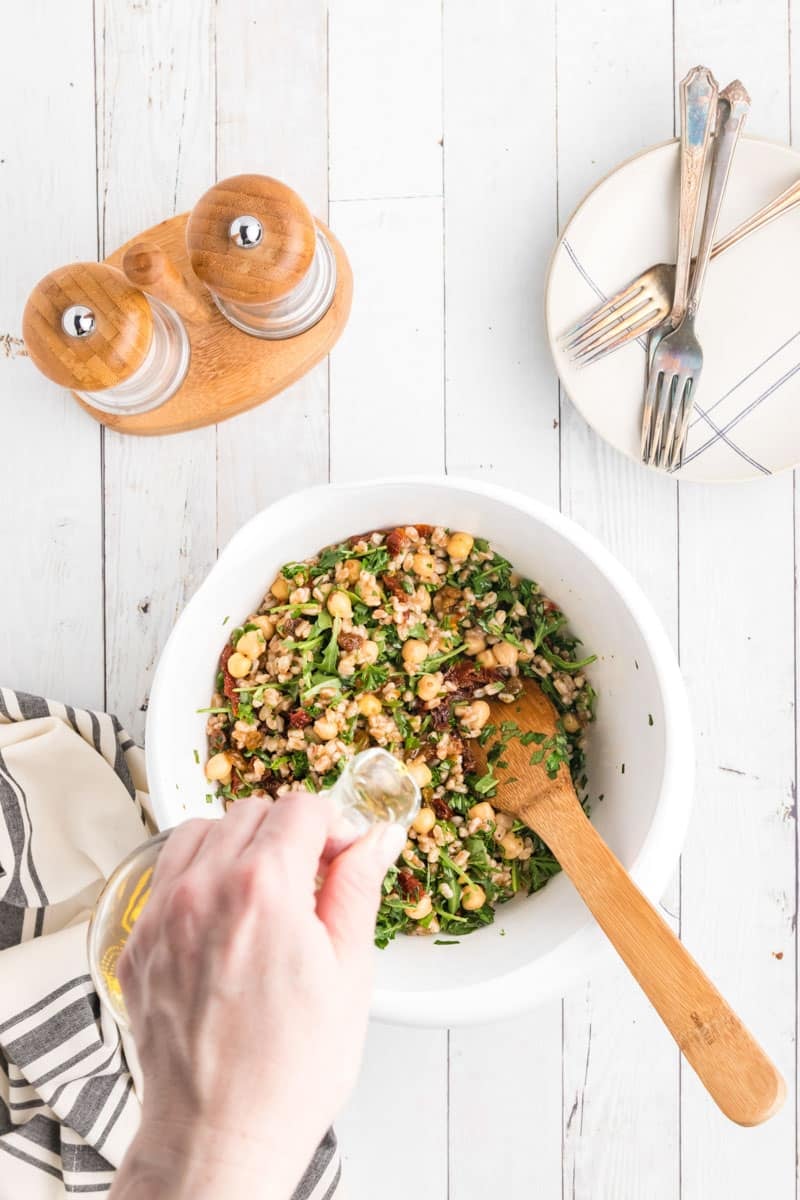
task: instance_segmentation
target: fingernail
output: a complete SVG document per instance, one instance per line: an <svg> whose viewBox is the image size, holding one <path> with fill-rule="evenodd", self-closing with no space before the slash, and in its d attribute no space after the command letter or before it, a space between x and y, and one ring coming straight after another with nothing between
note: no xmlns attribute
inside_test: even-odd
<svg viewBox="0 0 800 1200"><path fill-rule="evenodd" d="M407 838L407 831L403 826L393 823L387 823L380 826L376 835L376 845L381 855L386 857L390 864L398 857L405 845Z"/></svg>

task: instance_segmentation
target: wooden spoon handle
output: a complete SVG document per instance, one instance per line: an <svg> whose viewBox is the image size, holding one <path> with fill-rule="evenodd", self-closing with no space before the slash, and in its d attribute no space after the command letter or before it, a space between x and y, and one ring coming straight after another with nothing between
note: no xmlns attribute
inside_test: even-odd
<svg viewBox="0 0 800 1200"><path fill-rule="evenodd" d="M759 1124L775 1114L784 1102L786 1087L781 1075L711 982L632 880L586 816L576 799L569 802L534 806L519 815L543 837L600 925L663 1020L684 1055L720 1109L733 1121L746 1127Z"/></svg>

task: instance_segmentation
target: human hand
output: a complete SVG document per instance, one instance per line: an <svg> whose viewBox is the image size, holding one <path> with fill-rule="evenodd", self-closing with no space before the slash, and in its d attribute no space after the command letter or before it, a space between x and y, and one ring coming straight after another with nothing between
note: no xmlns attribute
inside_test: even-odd
<svg viewBox="0 0 800 1200"><path fill-rule="evenodd" d="M135 926L118 968L144 1079L143 1123L112 1191L115 1199L219 1195L288 1199L324 1133L346 1099L357 1077L365 1035L371 986L372 940L381 880L406 840L402 828L382 824L326 862L338 825L331 798L299 791L279 798L275 804L252 797L237 801L222 821L190 821L175 830L161 852L148 905ZM326 876L318 893L314 888L322 860Z"/></svg>

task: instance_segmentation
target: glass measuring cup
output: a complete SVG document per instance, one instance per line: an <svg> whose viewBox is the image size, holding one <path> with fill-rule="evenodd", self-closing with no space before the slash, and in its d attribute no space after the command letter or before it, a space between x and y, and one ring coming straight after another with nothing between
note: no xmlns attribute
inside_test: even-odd
<svg viewBox="0 0 800 1200"><path fill-rule="evenodd" d="M128 1017L117 973L118 962L133 928L149 899L153 875L160 852L171 831L158 833L131 852L111 874L94 907L88 930L88 956L91 976L101 1001L108 1007L119 1025L127 1029ZM419 811L421 792L404 764L385 750L375 747L355 755L347 764L337 782L328 790L355 837L361 835L378 822L392 822L408 827Z"/></svg>

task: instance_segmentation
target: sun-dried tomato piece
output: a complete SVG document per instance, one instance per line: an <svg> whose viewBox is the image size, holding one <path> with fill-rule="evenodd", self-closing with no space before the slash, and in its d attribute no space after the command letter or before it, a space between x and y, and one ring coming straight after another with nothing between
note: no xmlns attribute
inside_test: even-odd
<svg viewBox="0 0 800 1200"><path fill-rule="evenodd" d="M450 820L453 815L453 810L448 803L443 797L434 797L431 802L431 805L437 818L441 820Z"/></svg>
<svg viewBox="0 0 800 1200"><path fill-rule="evenodd" d="M341 649L346 652L351 652L358 649L362 644L364 640L361 636L353 633L340 633L338 640L338 644Z"/></svg>
<svg viewBox="0 0 800 1200"><path fill-rule="evenodd" d="M286 638L291 637L300 621L302 619L285 616L277 626L277 632L281 637Z"/></svg>
<svg viewBox="0 0 800 1200"><path fill-rule="evenodd" d="M409 548L411 544L410 540L406 534L404 528L398 527L390 532L387 537L385 544L391 556L394 557Z"/></svg>
<svg viewBox="0 0 800 1200"><path fill-rule="evenodd" d="M465 774L476 772L478 763L473 749L469 742L463 743L462 756L462 768Z"/></svg>
<svg viewBox="0 0 800 1200"><path fill-rule="evenodd" d="M430 537L434 530L434 526L427 524L422 524L414 522L413 526L422 538Z"/></svg>
<svg viewBox="0 0 800 1200"><path fill-rule="evenodd" d="M239 699L236 681L227 668L227 664L230 657L234 650L233 644L229 641L222 651L219 662L221 671L223 672L223 693L230 702L233 715L238 715L238 703Z"/></svg>
<svg viewBox="0 0 800 1200"><path fill-rule="evenodd" d="M465 660L458 661L446 671L444 678L445 683L455 685L455 692L450 695L450 702L472 697L476 691L490 683L502 678L502 673L498 668L490 667L480 667L470 660Z"/></svg>
<svg viewBox="0 0 800 1200"><path fill-rule="evenodd" d="M401 869L398 873L398 885L403 894L410 900L416 901L424 894L424 887L421 881L416 878L411 872Z"/></svg>
<svg viewBox="0 0 800 1200"><path fill-rule="evenodd" d="M312 718L306 709L300 708L296 708L289 714L288 721L290 727L296 729L301 729L306 727L311 724Z"/></svg>
<svg viewBox="0 0 800 1200"><path fill-rule="evenodd" d="M387 573L382 576L382 583L388 591L402 598L408 599L409 592L407 593L403 583L403 577L395 573Z"/></svg>
<svg viewBox="0 0 800 1200"><path fill-rule="evenodd" d="M448 702L442 702L429 712L434 730L442 731L450 724L451 718L451 710Z"/></svg>

